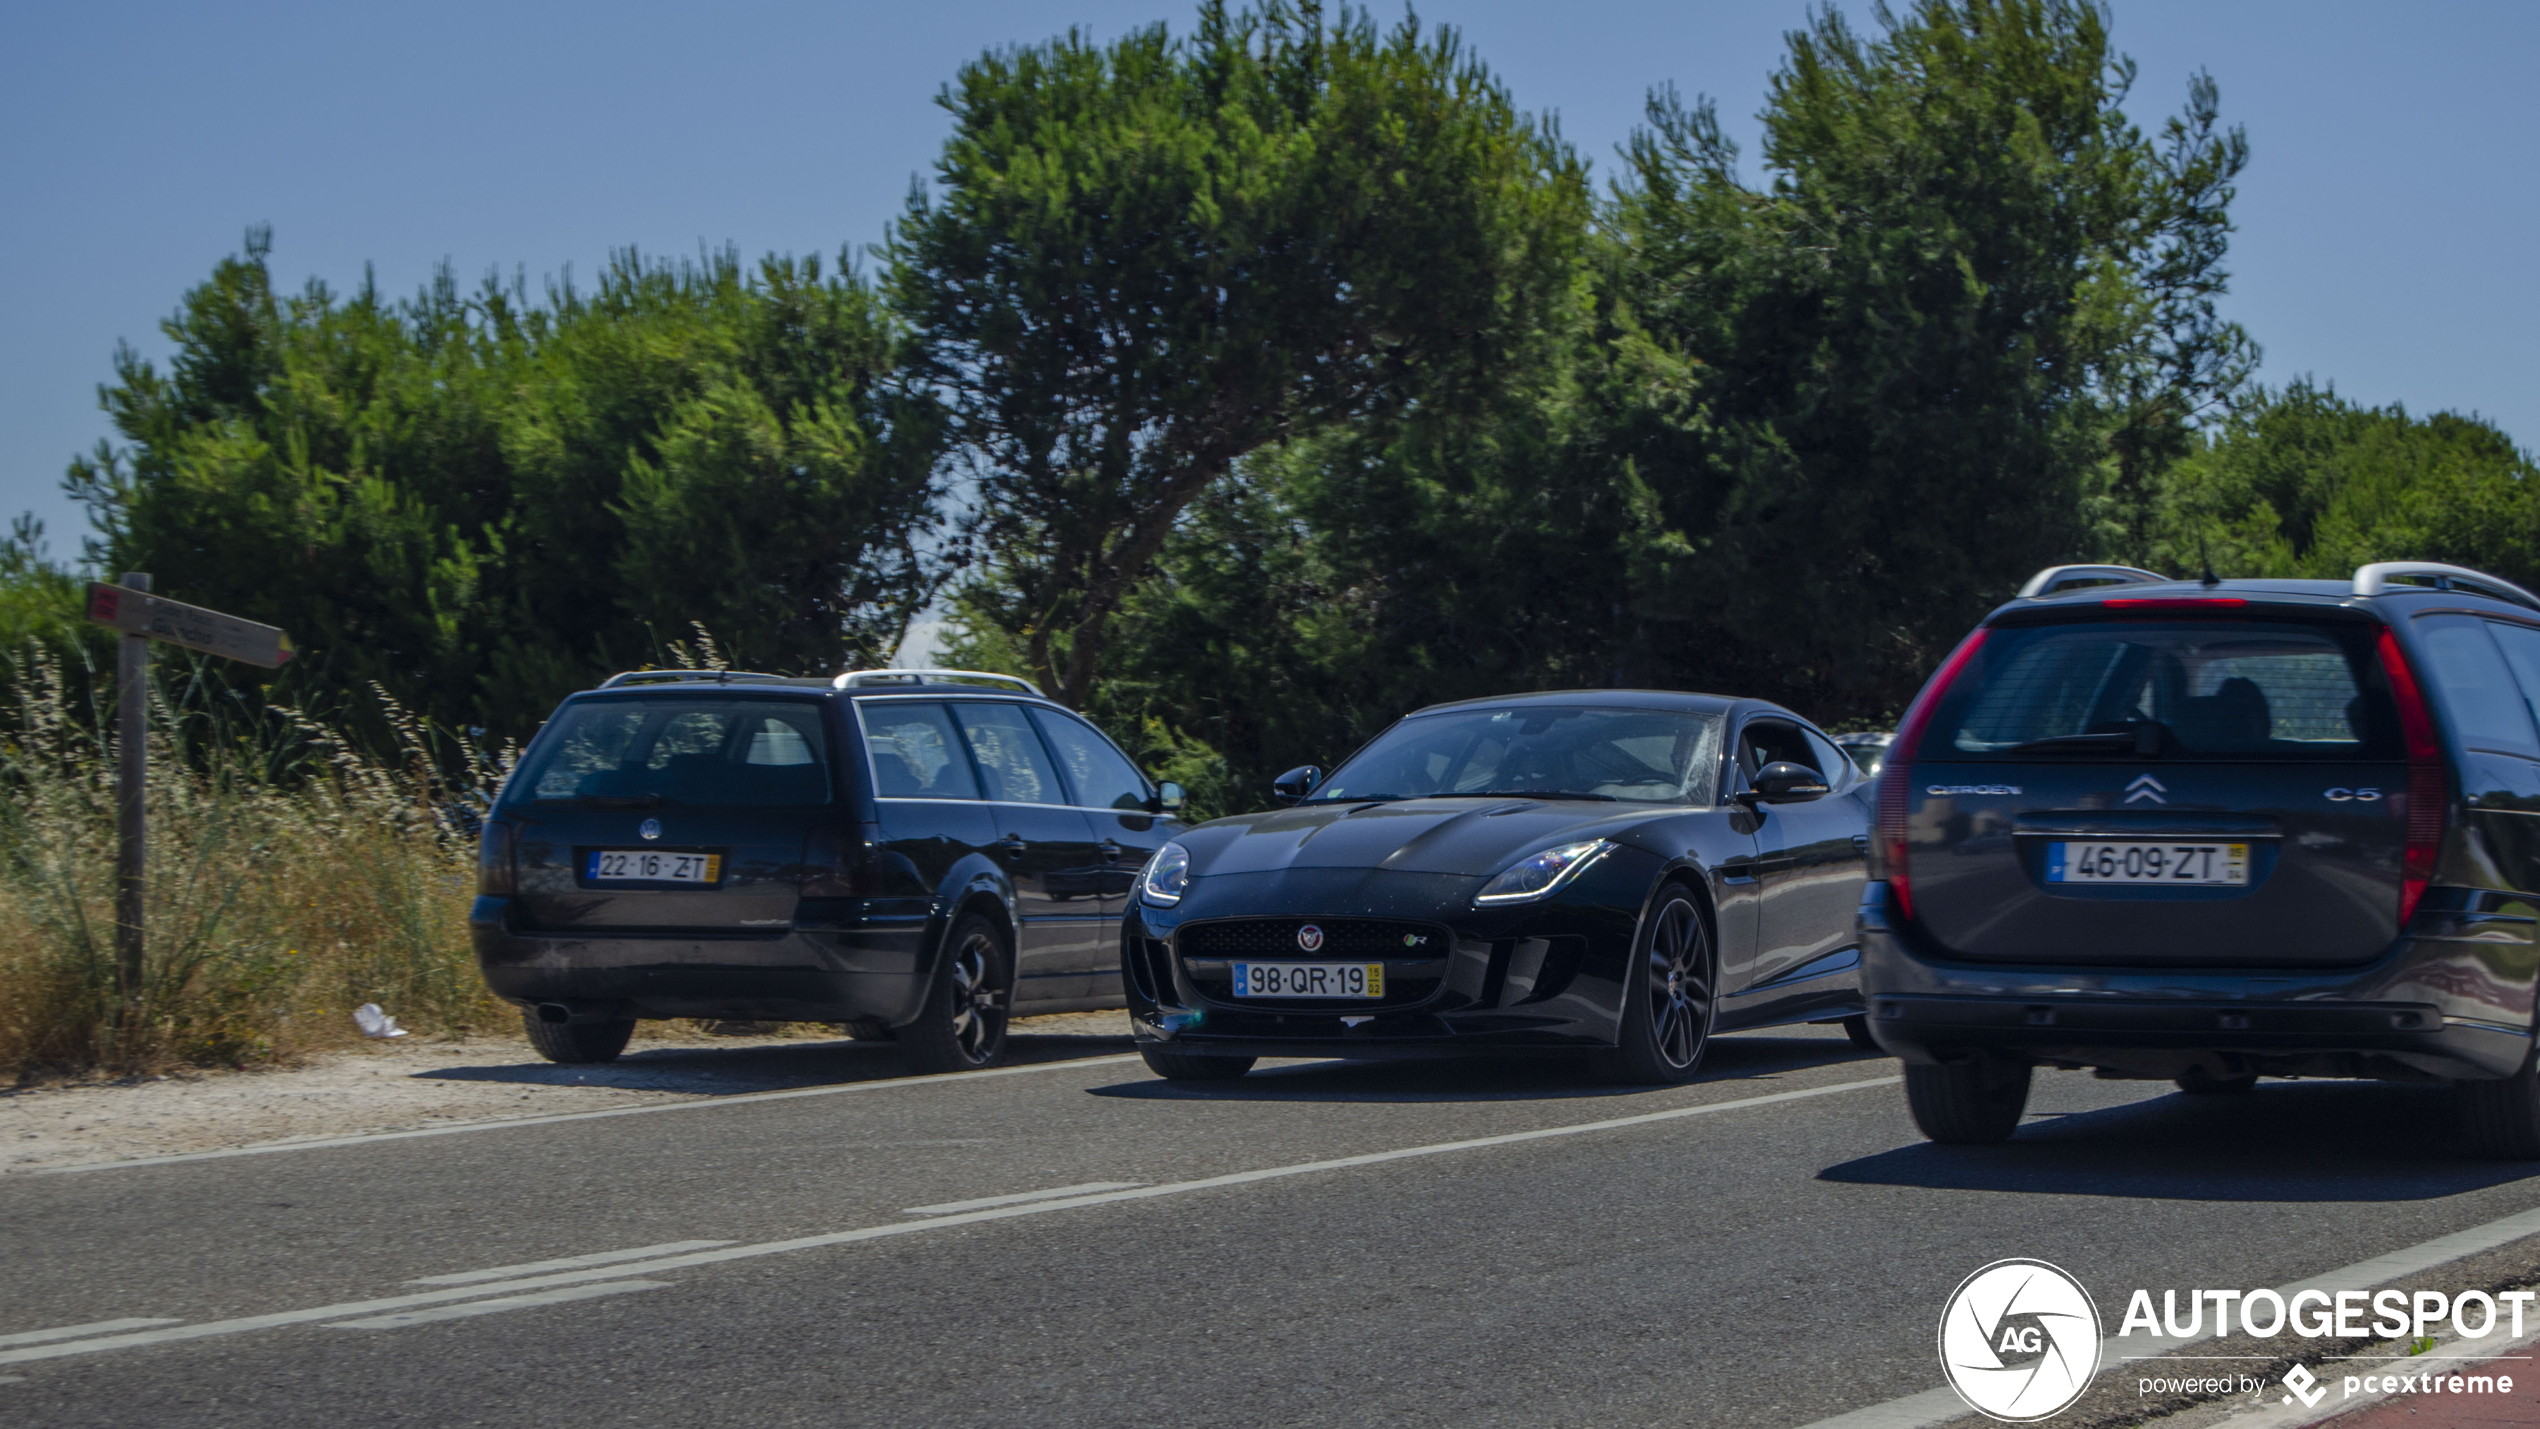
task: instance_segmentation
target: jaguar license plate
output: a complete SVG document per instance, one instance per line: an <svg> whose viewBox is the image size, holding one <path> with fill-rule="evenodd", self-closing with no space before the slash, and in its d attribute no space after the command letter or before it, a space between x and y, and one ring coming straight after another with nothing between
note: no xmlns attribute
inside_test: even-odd
<svg viewBox="0 0 2540 1429"><path fill-rule="evenodd" d="M723 855L652 850L595 850L589 854L585 876L588 881L666 882L671 883L712 884L718 880Z"/></svg>
<svg viewBox="0 0 2540 1429"><path fill-rule="evenodd" d="M2047 882L2063 884L2205 886L2247 886L2249 879L2248 843L2203 842L2155 842L2130 840L2126 841L2051 841L2047 851Z"/></svg>
<svg viewBox="0 0 2540 1429"><path fill-rule="evenodd" d="M1233 995L1240 998L1278 997L1380 1000L1384 994L1384 964L1376 963L1237 962L1233 966Z"/></svg>

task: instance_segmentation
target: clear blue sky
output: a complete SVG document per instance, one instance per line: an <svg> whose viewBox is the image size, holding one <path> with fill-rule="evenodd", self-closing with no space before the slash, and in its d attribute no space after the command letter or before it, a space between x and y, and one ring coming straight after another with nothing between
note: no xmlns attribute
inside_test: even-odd
<svg viewBox="0 0 2540 1429"><path fill-rule="evenodd" d="M116 3L20 4L0 13L0 514L34 509L69 555L85 522L57 490L64 464L109 432L94 400L118 339L161 354L157 323L253 223L272 224L279 275L351 287L370 264L388 291L412 291L445 258L470 281L488 270L591 274L614 247L683 254L704 245L830 254L877 240L946 127L931 97L966 56L1081 25L1104 37L1156 19L1184 28L1192 10L1167 0L981 0L952 6L728 0L716 5L454 0L432 6ZM2358 400L2483 412L2528 446L2540 439L2540 81L2540 7L2527 3L2358 3L2354 0L2116 0L2115 37L2143 66L2130 113L2147 126L2177 107L2194 69L2217 76L2227 117L2249 129L2256 157L2241 187L2229 309L2266 346L2266 381L2313 373ZM1654 83L1714 96L1750 151L1764 83L1806 7L1791 0L1432 0L1423 19L1459 26L1529 109L1551 111L1604 172Z"/></svg>

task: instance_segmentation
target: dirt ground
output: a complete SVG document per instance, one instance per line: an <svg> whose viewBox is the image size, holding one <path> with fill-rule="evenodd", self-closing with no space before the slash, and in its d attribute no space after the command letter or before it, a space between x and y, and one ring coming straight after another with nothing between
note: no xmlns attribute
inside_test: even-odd
<svg viewBox="0 0 2540 1429"><path fill-rule="evenodd" d="M903 1059L890 1044L855 1042L812 1027L749 1035L709 1035L688 1024L644 1023L619 1061L594 1067L545 1063L517 1036L434 1041L418 1035L317 1056L302 1065L280 1070L200 1073L98 1084L30 1087L0 1092L0 1175L138 1157L723 1096L909 1075ZM1129 1052L1129 1024L1124 1011L1022 1018L1013 1025L1013 1054L1021 1062Z"/></svg>

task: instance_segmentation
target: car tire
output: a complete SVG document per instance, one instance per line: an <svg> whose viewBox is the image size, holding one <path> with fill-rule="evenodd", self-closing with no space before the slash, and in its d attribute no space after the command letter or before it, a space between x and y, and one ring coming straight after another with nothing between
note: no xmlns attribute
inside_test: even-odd
<svg viewBox="0 0 2540 1429"><path fill-rule="evenodd" d="M943 953L917 1020L896 1029L896 1039L917 1071L931 1073L970 1071L997 1065L1006 1059L1014 977L1012 951L998 923L972 912L956 919L946 936Z"/></svg>
<svg viewBox="0 0 2540 1429"><path fill-rule="evenodd" d="M2456 1085L2465 1140L2476 1154L2500 1160L2540 1160L2540 1066L2534 1063L2540 1052L2528 1055L2513 1075L2496 1080L2465 1080Z"/></svg>
<svg viewBox="0 0 2540 1429"><path fill-rule="evenodd" d="M2221 1096L2245 1094L2253 1090L2258 1080L2255 1074L2238 1077L2215 1077L2198 1069L2173 1080L2179 1091L2187 1095L2208 1096Z"/></svg>
<svg viewBox="0 0 2540 1429"><path fill-rule="evenodd" d="M636 1025L633 1018L604 1021L553 1023L542 1020L536 1008L524 1008L523 1018L526 1035L533 1048L545 1059L558 1064L591 1064L612 1062L618 1058L628 1044Z"/></svg>
<svg viewBox="0 0 2540 1429"><path fill-rule="evenodd" d="M1959 1062L1934 1065L1907 1064L1904 1069L1907 1098L1914 1121L1927 1139L1940 1144L1985 1144L2006 1141L2020 1125L2031 1084L2032 1067L2026 1062L1990 1054L1979 1054Z"/></svg>
<svg viewBox="0 0 2540 1429"><path fill-rule="evenodd" d="M1871 1033L1867 1015L1854 1015L1843 1019L1841 1024L1851 1044L1860 1049L1885 1054L1885 1049L1878 1044Z"/></svg>
<svg viewBox="0 0 2540 1429"><path fill-rule="evenodd" d="M848 1018L837 1023L838 1030L851 1040L866 1042L892 1042L897 1040L896 1032L882 1019L870 1017Z"/></svg>
<svg viewBox="0 0 2540 1429"><path fill-rule="evenodd" d="M1660 891L1636 939L1624 982L1616 1046L1599 1059L1599 1071L1606 1080L1629 1085L1673 1085L1692 1080L1704 1055L1716 1013L1717 963L1706 922L1692 895L1683 885L1670 883Z"/></svg>
<svg viewBox="0 0 2540 1429"><path fill-rule="evenodd" d="M1253 1067L1257 1059L1249 1056L1224 1056L1173 1051L1151 1046L1140 1046L1140 1055L1151 1071L1162 1078L1173 1081L1224 1081L1242 1077Z"/></svg>

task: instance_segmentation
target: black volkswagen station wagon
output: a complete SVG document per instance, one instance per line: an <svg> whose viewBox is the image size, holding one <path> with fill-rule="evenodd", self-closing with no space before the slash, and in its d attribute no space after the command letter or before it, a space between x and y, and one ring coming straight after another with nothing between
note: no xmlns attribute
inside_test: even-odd
<svg viewBox="0 0 2540 1429"><path fill-rule="evenodd" d="M812 679L697 670L632 672L566 699L525 751L485 825L471 929L490 989L521 1008L532 1043L555 1062L608 1061L622 1052L639 1017L839 1021L860 1037L894 1037L922 1068L957 1071L996 1063L1014 1014L1123 1007L1114 945L1135 871L1178 830L1179 788L1151 785L1103 733L1013 676L895 669Z"/></svg>
<svg viewBox="0 0 2540 1429"><path fill-rule="evenodd" d="M2452 566L2393 562L2362 567L2350 581L2175 580L2115 566L2045 570L1960 644L1907 712L1881 778L1871 878L1861 910L1863 977L1875 1039L1904 1059L1911 1112L1926 1135L1944 1143L2001 1140L2019 1125L2033 1067L2090 1068L2113 1078L2171 1079L2191 1094L2244 1092L2262 1075L2457 1082L2468 1144L2493 1155L2540 1157L2540 1092L2533 1061L2540 856L2540 599L2504 580Z"/></svg>

